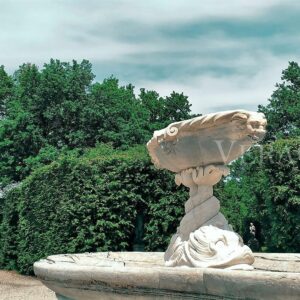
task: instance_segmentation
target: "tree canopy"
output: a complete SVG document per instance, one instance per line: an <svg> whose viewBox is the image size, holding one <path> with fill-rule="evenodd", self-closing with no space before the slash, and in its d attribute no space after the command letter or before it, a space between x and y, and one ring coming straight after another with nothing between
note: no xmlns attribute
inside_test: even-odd
<svg viewBox="0 0 300 300"><path fill-rule="evenodd" d="M111 143L114 148L126 149L137 144L145 144L155 130L163 127L174 121L191 117L190 104L187 97L180 93L172 92L170 96L160 97L157 92L141 89L137 96L132 85L121 86L115 77L106 78L101 82L94 82L95 76L92 72L92 65L86 59L79 63L75 61L68 63L52 59L40 69L35 64L23 64L11 77L5 72L4 67L0 67L0 151L1 155L0 168L0 185L21 180L31 172L27 162L42 152L48 152L42 149L54 148L63 151L70 149L92 147L99 143Z"/></svg>
<svg viewBox="0 0 300 300"><path fill-rule="evenodd" d="M291 137L299 136L300 132L300 66L295 62L290 62L287 69L283 70L281 79L283 79L281 83L276 84L277 89L272 94L267 106L259 105L259 111L264 113L268 121L268 131L266 141L271 139Z"/></svg>

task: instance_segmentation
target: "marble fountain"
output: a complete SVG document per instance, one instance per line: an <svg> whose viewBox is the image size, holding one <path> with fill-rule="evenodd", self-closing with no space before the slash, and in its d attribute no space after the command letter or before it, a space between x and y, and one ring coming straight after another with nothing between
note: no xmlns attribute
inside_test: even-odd
<svg viewBox="0 0 300 300"><path fill-rule="evenodd" d="M138 252L114 252L54 255L34 263L35 274L44 284L55 292L58 299L90 300L97 299L271 299L300 299L300 254L253 253L249 247L243 244L242 238L234 232L224 216L219 212L220 206L219 200L213 196L213 186L229 173L227 164L244 154L251 146L261 140L265 135L266 120L263 114L241 110L210 114L183 121L172 123L164 129L156 131L147 145L152 160L157 168L163 168L175 173L175 182L189 188L189 198L185 204L185 214L164 253Z"/></svg>

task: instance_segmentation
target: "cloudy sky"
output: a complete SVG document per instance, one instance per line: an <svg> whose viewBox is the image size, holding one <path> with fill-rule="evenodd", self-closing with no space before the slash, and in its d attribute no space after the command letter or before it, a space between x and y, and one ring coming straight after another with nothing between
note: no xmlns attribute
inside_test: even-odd
<svg viewBox="0 0 300 300"><path fill-rule="evenodd" d="M56 58L66 61L87 59L92 62L96 79L100 81L113 74L118 78L122 84L131 83L138 88L143 87L156 90L162 95L166 95L174 90L188 95L195 113L204 113L230 109L242 108L256 110L258 104L265 104L273 91L275 83L280 81L281 72L291 60L300 61L300 1L254 0L164 0L126 0L63 0L0 0L0 64L5 65L7 71L11 73L23 62L32 62L41 66L51 58Z"/></svg>

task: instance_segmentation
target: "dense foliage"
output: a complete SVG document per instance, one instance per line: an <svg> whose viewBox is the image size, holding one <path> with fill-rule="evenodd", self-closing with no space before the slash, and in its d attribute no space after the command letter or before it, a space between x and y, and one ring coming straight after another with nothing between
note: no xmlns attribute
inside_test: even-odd
<svg viewBox="0 0 300 300"><path fill-rule="evenodd" d="M266 115L268 122L268 132L265 141L272 140L279 138L293 137L300 135L300 66L295 62L290 62L288 68L282 72L282 81L280 84L276 84L277 89L273 93L269 100L269 104L265 106L260 105L258 110L262 112Z"/></svg>
<svg viewBox="0 0 300 300"><path fill-rule="evenodd" d="M257 229L257 238L261 246L264 250L274 252L300 252L300 246L300 138L279 140L271 144L267 144L260 147L255 147L244 156L243 161L239 160L232 165L232 175L226 182L219 194L223 211L235 229L242 234L246 242L250 239L249 230L249 226L250 222L254 223Z"/></svg>
<svg viewBox="0 0 300 300"><path fill-rule="evenodd" d="M190 118L190 105L185 95L174 92L168 97L160 97L157 92L141 89L140 94L136 97L133 85L120 86L117 79L113 77L106 79L101 83L93 81L94 77L91 64L87 61L67 63L56 60L52 60L40 70L34 64L24 64L11 76L7 75L2 65L0 69L0 185L4 186L9 183L24 179L31 171L28 161L34 160L40 152L57 151L79 148L92 147L99 143L112 143L115 148L121 148L125 149L136 144L144 144L150 137L155 129L160 129L175 120Z"/></svg>
<svg viewBox="0 0 300 300"><path fill-rule="evenodd" d="M125 151L117 151L108 146L101 145L80 155L76 154L62 156L51 164L38 169L22 183L20 187L12 190L5 199L3 214L3 219L0 229L0 268L15 268L24 273L31 273L33 262L47 255L58 253L69 253L91 251L113 251L132 250L134 241L136 217L138 213L143 213L145 222L144 227L144 237L145 249L152 251L165 249L183 214L183 204L187 197L187 192L182 188L176 187L172 175L165 171L159 171L154 168L146 152L145 147L138 147Z"/></svg>

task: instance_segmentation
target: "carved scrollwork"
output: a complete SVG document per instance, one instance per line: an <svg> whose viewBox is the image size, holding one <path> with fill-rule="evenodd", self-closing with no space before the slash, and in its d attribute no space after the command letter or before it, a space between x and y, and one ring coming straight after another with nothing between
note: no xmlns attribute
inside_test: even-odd
<svg viewBox="0 0 300 300"><path fill-rule="evenodd" d="M182 184L188 187L190 187L194 185L207 185L212 186L219 182L222 177L223 176L227 176L230 172L228 167L224 165L208 165L208 166L192 168L187 169L180 172L175 175L175 183L178 185Z"/></svg>
<svg viewBox="0 0 300 300"><path fill-rule="evenodd" d="M171 126L173 125L169 126L166 128L165 137L167 140L168 138L169 137L174 137L178 134L179 130L180 129L175 126Z"/></svg>

